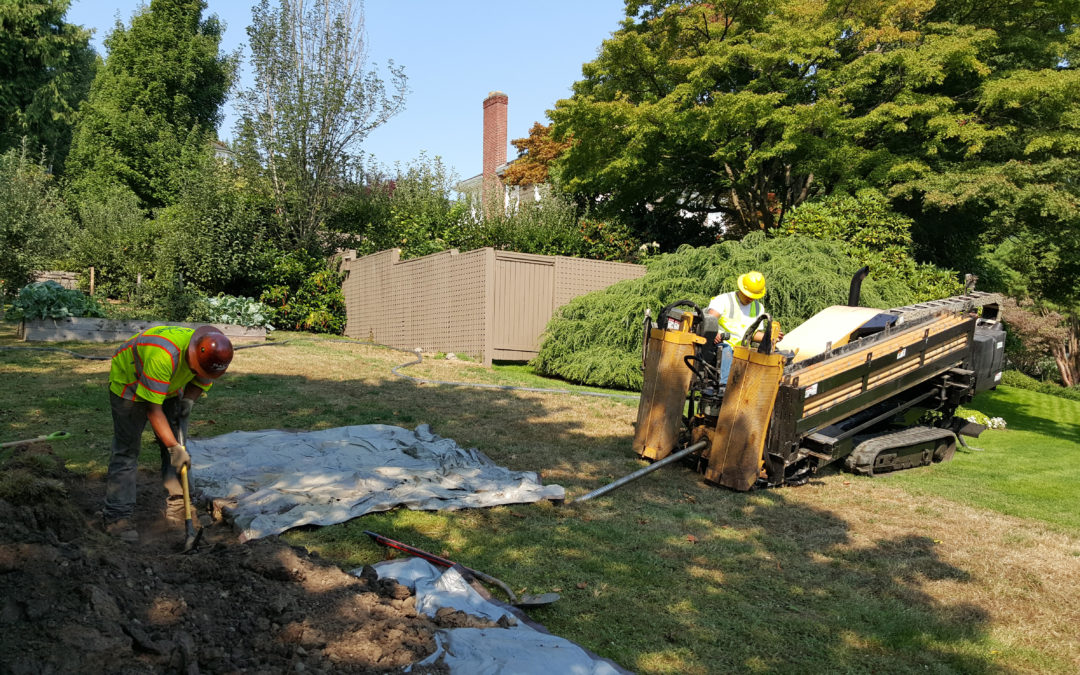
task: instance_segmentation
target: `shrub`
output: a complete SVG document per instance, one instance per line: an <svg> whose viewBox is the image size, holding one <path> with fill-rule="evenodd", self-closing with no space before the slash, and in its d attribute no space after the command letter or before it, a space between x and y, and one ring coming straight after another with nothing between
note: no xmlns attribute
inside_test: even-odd
<svg viewBox="0 0 1080 675"><path fill-rule="evenodd" d="M95 268L95 293L104 297L128 298L135 292L140 274L144 282L150 281L154 267L155 248L157 240L155 223L147 219L140 207L136 195L127 187L105 186L94 192L85 191L77 208L78 218L81 228L73 238L69 254L70 268L79 269ZM84 288L88 287L89 274L83 274L81 282Z"/></svg>
<svg viewBox="0 0 1080 675"><path fill-rule="evenodd" d="M191 166L184 172L178 201L157 212L158 234L153 256L156 273L171 276L181 275L184 281L211 295L222 293L241 296L258 294L263 288L257 283L261 273L260 259L277 232L271 225L273 214L270 202L259 191L241 183L233 167L216 159L208 152L192 158Z"/></svg>
<svg viewBox="0 0 1080 675"><path fill-rule="evenodd" d="M320 333L343 334L346 318L345 302L341 287L344 274L328 267L309 275L295 290L287 285L275 285L265 291L259 299L273 309L273 322L280 328Z"/></svg>
<svg viewBox="0 0 1080 675"><path fill-rule="evenodd" d="M752 269L760 270L767 279L769 291L764 301L767 310L789 330L825 307L846 302L851 277L861 264L848 244L796 235L767 239L763 233L753 233L739 242L726 242L702 248L682 247L677 252L647 259L647 274L577 298L561 308L547 326L543 342L533 365L542 373L589 385L638 389L642 381L640 362L643 311L649 307L655 317L666 304L687 298L705 308L712 297L734 289L738 275ZM925 297L925 288L909 286L907 280L872 274L862 286L862 305L885 308L907 305Z"/></svg>
<svg viewBox="0 0 1080 675"><path fill-rule="evenodd" d="M149 316L166 321L186 321L198 305L206 296L193 286L185 285L179 275L169 276L158 274L149 281L140 285L134 299L136 305L141 312L145 311Z"/></svg>
<svg viewBox="0 0 1080 675"><path fill-rule="evenodd" d="M0 156L0 307L6 296L31 280L35 271L49 268L49 261L53 260L67 244L71 218L45 166L41 163L29 159L25 142L20 150L12 149Z"/></svg>
<svg viewBox="0 0 1080 675"><path fill-rule="evenodd" d="M453 187L456 181L452 171L447 168L439 157L430 159L422 152L419 157L404 165L397 164L392 178L377 171L369 171L362 186L349 186L328 222L329 230L353 235L352 244L361 256L392 248L399 248L403 259L413 258L460 246L466 204L453 200Z"/></svg>
<svg viewBox="0 0 1080 675"><path fill-rule="evenodd" d="M1080 387L1063 387L1052 382L1038 380L1016 370L1006 370L1003 374L1001 384L1018 388L1026 389L1046 394L1076 401L1080 401Z"/></svg>
<svg viewBox="0 0 1080 675"><path fill-rule="evenodd" d="M492 208L465 228L460 248L473 249L487 247L524 253L578 257L602 260L630 261L636 258L639 243L632 235L628 227L615 220L600 220L589 217L579 218L576 207L564 197L545 190L538 201L525 195L517 208L505 213L500 204ZM479 205L470 205L470 212L480 215Z"/></svg>
<svg viewBox="0 0 1080 675"><path fill-rule="evenodd" d="M95 299L77 290L65 289L57 282L50 280L48 281L31 283L22 288L13 304L13 318L30 320L50 318L57 319L72 317L103 317L104 313Z"/></svg>

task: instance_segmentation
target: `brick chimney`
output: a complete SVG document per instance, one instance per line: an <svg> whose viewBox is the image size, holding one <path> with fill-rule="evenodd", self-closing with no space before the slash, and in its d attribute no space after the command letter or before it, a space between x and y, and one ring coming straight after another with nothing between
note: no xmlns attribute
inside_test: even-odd
<svg viewBox="0 0 1080 675"><path fill-rule="evenodd" d="M506 94L500 91L494 91L489 93L483 104L483 157L482 180L482 197L485 203L493 190L502 187L495 170L507 162L507 140L508 98Z"/></svg>

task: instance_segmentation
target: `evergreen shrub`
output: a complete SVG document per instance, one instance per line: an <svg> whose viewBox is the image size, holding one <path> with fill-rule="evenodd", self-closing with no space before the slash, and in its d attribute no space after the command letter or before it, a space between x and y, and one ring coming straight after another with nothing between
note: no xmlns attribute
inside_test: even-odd
<svg viewBox="0 0 1080 675"><path fill-rule="evenodd" d="M1041 393L1077 401L1080 401L1080 387L1064 387L1053 382L1038 380L1017 370L1006 370L1003 374L1001 383L1008 386L1035 391Z"/></svg>
<svg viewBox="0 0 1080 675"><path fill-rule="evenodd" d="M687 298L705 309L713 296L734 290L738 275L750 270L762 271L767 281L766 308L787 332L823 308L846 303L852 276L862 265L849 244L796 235L767 239L763 233L751 233L740 242L730 241L707 247L682 247L676 252L647 259L647 274L577 298L561 308L548 324L539 353L531 364L541 373L583 384L639 390L642 384L641 346L644 309L650 308L654 319L665 305ZM861 306L888 308L926 300L925 291L895 277L872 275L862 285Z"/></svg>

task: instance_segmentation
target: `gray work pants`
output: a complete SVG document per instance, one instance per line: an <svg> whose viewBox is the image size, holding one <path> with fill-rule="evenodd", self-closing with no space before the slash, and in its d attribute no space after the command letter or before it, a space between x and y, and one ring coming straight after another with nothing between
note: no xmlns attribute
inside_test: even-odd
<svg viewBox="0 0 1080 675"><path fill-rule="evenodd" d="M121 398L110 391L109 395L114 428L106 486L106 492L103 512L104 520L109 521L132 517L136 501L138 459L141 449L141 437L148 421L147 413L151 404L144 401L133 401ZM167 449L161 441L155 438L162 460L161 478L169 499L182 498L182 490L176 470L172 467ZM187 420L180 421L179 408L179 396L166 399L162 405L163 411L174 433L182 429L185 440L187 436Z"/></svg>

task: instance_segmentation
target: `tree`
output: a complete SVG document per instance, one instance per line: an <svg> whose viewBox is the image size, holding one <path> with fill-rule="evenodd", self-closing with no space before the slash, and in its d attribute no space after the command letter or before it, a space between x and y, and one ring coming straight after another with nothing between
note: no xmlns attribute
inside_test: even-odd
<svg viewBox="0 0 1080 675"><path fill-rule="evenodd" d="M510 142L518 151L518 158L508 166L503 177L504 184L511 185L543 184L549 182L549 166L570 147L570 141L557 141L553 138L550 126L535 122L526 138L515 139Z"/></svg>
<svg viewBox="0 0 1080 675"><path fill-rule="evenodd" d="M144 208L159 208L175 201L184 172L183 157L209 151L208 143L221 119L221 108L230 86L237 57L219 54L222 26L215 16L201 18L207 4L202 0L151 0L149 7L142 7L132 19L129 29L118 23L105 42L109 54L103 67L98 70L75 130L68 170L78 192L97 191L110 184L124 185L137 195Z"/></svg>
<svg viewBox="0 0 1080 675"><path fill-rule="evenodd" d="M1046 379L1048 362L1054 365L1063 385L1068 387L1080 385L1080 343L1077 339L1080 329L1076 324L1076 319L1063 316L1057 312L1034 308L1031 301L1020 303L1008 297L1002 308L1002 316L1010 333L1007 348L1010 365L1029 375Z"/></svg>
<svg viewBox="0 0 1080 675"><path fill-rule="evenodd" d="M349 0L280 0L274 9L264 0L253 8L253 24L248 28L255 85L240 95L241 125L250 131L269 180L277 213L298 243L312 244L332 210L333 197L353 178L362 142L370 132L404 109L407 81L403 70L389 63L390 83L389 89L374 69L367 69L363 8Z"/></svg>
<svg viewBox="0 0 1080 675"><path fill-rule="evenodd" d="M725 214L729 235L781 225L787 211L808 199L840 188L877 187L907 203L911 215L943 214L927 228L940 236L943 222L955 224L959 209L969 228L949 227L959 244L970 245L1000 212L1009 225L1047 211L1059 224L1075 206L1078 135L1077 17L1080 6L1071 2L1010 3L976 6L957 0L916 0L892 3L864 0L841 3L807 3L800 0L724 0L716 2L661 1L628 3L624 26L605 42L596 60L583 66L584 79L574 84L574 94L550 111L556 139L573 138L573 145L556 165L564 186L604 200L611 208L627 213L653 211ZM916 228L916 242L934 243Z"/></svg>
<svg viewBox="0 0 1080 675"><path fill-rule="evenodd" d="M855 259L869 266L871 277L887 277L901 280L913 289L919 289L914 300L920 302L938 299L963 292L960 275L950 270L925 263L917 263L912 255L912 219L891 209L889 201L878 191L866 188L855 195L837 194L806 202L792 210L785 220L783 227L773 231L779 235L804 235L816 238L844 242ZM973 268L969 265L964 271Z"/></svg>
<svg viewBox="0 0 1080 675"><path fill-rule="evenodd" d="M401 248L403 258L413 258L459 246L462 241L462 224L468 208L465 203L453 201L453 188L457 178L438 157L430 158L422 152L415 160L395 164L393 173L388 175L377 169L368 170L362 183L347 186L327 223L328 229L348 235L348 245L364 255L392 248Z"/></svg>
<svg viewBox="0 0 1080 675"><path fill-rule="evenodd" d="M785 0L732 1L728 2L629 2L624 27L604 43L597 60L583 66L584 79L574 84L574 95L549 111L556 140L574 139L571 147L556 166L565 188L602 199L609 207L632 217L657 212L662 220L689 213L701 228L708 213L723 212L732 235L781 223L785 211L837 180L852 142L836 139L842 107L825 97L815 84L844 29L828 18L825 6Z"/></svg>
<svg viewBox="0 0 1080 675"><path fill-rule="evenodd" d="M59 253L67 240L70 230L70 219L64 203L43 162L35 162L29 157L27 143L19 149L11 149L0 156L0 252L0 309L7 294L13 294L32 279L34 272L41 270Z"/></svg>
<svg viewBox="0 0 1080 675"><path fill-rule="evenodd" d="M49 0L34 2L26 0L10 0L0 5L0 152L20 147L23 136L28 139L29 150L36 155L45 147L45 164L55 172L61 172L70 144L71 128L80 103L86 97L96 64L96 57L89 43L90 32L81 27L64 22L64 17L70 4L70 0Z"/></svg>
<svg viewBox="0 0 1080 675"><path fill-rule="evenodd" d="M98 296L114 298L130 298L137 288L141 276L143 283L150 281L154 268L154 252L157 230L153 221L147 219L139 205L139 199L128 187L117 184L103 186L101 190L82 195L75 206L80 228L70 242L65 258L71 269L85 270L91 267L95 270L95 291Z"/></svg>
<svg viewBox="0 0 1080 675"><path fill-rule="evenodd" d="M224 293L243 296L257 296L262 289L263 254L281 242L280 233L272 229L272 210L265 196L257 190L248 189L234 166L206 153L201 153L192 160L190 169L184 177L175 203L159 211L157 217L160 233L153 255L156 271L168 284L182 278L184 283L208 294Z"/></svg>

